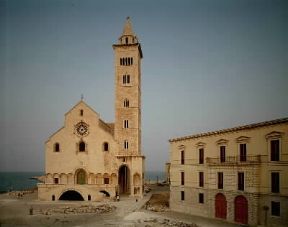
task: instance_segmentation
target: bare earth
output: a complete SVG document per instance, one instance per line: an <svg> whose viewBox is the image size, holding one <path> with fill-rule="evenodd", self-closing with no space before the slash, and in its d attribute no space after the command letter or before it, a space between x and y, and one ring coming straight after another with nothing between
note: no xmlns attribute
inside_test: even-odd
<svg viewBox="0 0 288 227"><path fill-rule="evenodd" d="M142 227L167 226L192 227L217 226L238 226L236 225L210 219L206 219L170 211L169 208L169 188L166 186L151 186L152 191L145 195L144 198L137 201L135 198L127 197L121 197L119 202L108 199L102 202L72 201L37 201L37 190L32 193L27 193L19 198L15 195L3 194L0 195L0 227L25 226L138 226Z"/></svg>

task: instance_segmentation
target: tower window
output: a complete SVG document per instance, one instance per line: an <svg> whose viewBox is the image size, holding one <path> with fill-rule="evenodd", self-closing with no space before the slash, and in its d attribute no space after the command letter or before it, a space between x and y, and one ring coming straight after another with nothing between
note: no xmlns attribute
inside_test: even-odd
<svg viewBox="0 0 288 227"><path fill-rule="evenodd" d="M124 142L124 149L128 149L128 141L126 139Z"/></svg>
<svg viewBox="0 0 288 227"><path fill-rule="evenodd" d="M128 44L128 37L126 37L125 40L126 44Z"/></svg>
<svg viewBox="0 0 288 227"><path fill-rule="evenodd" d="M120 65L123 65L123 60L124 59L120 58Z"/></svg>
<svg viewBox="0 0 288 227"><path fill-rule="evenodd" d="M54 146L54 152L59 152L60 150L60 144L59 143L55 143Z"/></svg>
<svg viewBox="0 0 288 227"><path fill-rule="evenodd" d="M128 120L124 120L124 128L129 128L129 125L128 122L129 124Z"/></svg>
<svg viewBox="0 0 288 227"><path fill-rule="evenodd" d="M129 101L130 100L126 99L124 101L124 107L129 107Z"/></svg>
<svg viewBox="0 0 288 227"><path fill-rule="evenodd" d="M80 116L83 116L84 112L82 108L80 111Z"/></svg>
<svg viewBox="0 0 288 227"><path fill-rule="evenodd" d="M130 75L123 75L122 80L123 84L130 84Z"/></svg>
<svg viewBox="0 0 288 227"><path fill-rule="evenodd" d="M108 142L104 142L103 145L103 151L109 151L109 146Z"/></svg>
<svg viewBox="0 0 288 227"><path fill-rule="evenodd" d="M81 141L79 144L79 152L85 152L86 148L86 146L85 142Z"/></svg>
<svg viewBox="0 0 288 227"><path fill-rule="evenodd" d="M185 199L185 192L183 191L181 191L181 201L184 201Z"/></svg>

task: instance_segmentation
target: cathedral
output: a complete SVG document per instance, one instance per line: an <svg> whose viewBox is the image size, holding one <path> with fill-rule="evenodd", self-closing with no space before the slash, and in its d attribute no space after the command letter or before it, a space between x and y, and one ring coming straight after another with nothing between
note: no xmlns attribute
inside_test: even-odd
<svg viewBox="0 0 288 227"><path fill-rule="evenodd" d="M115 123L107 123L102 120L97 112L82 100L65 114L64 126L49 137L45 144L45 182L38 185L38 196L39 200L73 200L100 201L103 196L114 197L118 195L126 195L138 197L142 197L143 193L144 173L144 164L145 158L142 154L141 149L141 60L143 57L141 47L137 37L133 31L129 16L125 23L122 35L118 38L118 43L113 45L114 55L115 81Z"/></svg>

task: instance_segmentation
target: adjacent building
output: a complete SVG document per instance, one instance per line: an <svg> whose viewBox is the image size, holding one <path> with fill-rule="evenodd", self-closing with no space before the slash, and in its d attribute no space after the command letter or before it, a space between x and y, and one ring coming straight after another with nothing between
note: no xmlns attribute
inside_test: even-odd
<svg viewBox="0 0 288 227"><path fill-rule="evenodd" d="M110 196L114 196L118 194L125 194L133 196L141 197L143 193L144 173L144 162L145 158L142 154L141 147L141 61L143 57L141 46L137 38L132 29L131 20L127 18L122 34L119 39L117 44L113 44L114 54L115 80L115 123L107 123L103 121L98 113L82 100L78 103L69 111L65 115L64 126L47 139L45 146L45 183L38 185L38 198L41 200L88 200L95 201L101 199L103 195Z"/></svg>
<svg viewBox="0 0 288 227"><path fill-rule="evenodd" d="M287 226L288 220L288 118L280 119L243 126L211 132L170 139L170 178L171 182L170 191L170 206L172 210L212 218L216 218L238 223L253 225L283 225Z"/></svg>

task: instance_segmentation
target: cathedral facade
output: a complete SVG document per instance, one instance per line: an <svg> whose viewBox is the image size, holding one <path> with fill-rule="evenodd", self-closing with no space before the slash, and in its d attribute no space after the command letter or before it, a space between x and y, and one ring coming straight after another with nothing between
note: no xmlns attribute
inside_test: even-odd
<svg viewBox="0 0 288 227"><path fill-rule="evenodd" d="M45 146L45 182L38 185L38 200L86 200L97 201L106 196L112 197L123 194L139 197L143 196L144 170L144 164L145 158L142 154L141 149L141 60L143 57L141 47L137 37L133 32L131 22L127 17L122 34L118 40L118 43L113 45L114 55L115 79L115 123L107 123L102 120L97 112L96 112L82 100L75 105L72 109L65 114L64 126L47 139Z"/></svg>

